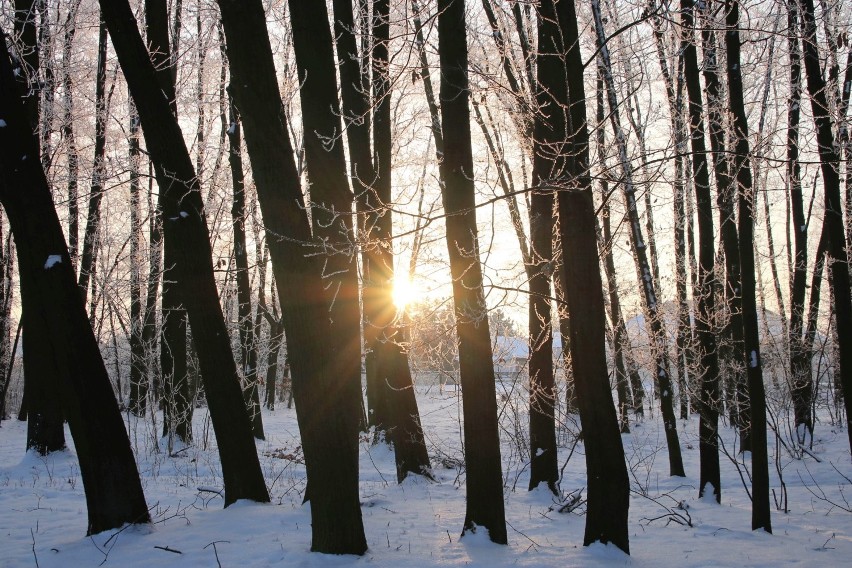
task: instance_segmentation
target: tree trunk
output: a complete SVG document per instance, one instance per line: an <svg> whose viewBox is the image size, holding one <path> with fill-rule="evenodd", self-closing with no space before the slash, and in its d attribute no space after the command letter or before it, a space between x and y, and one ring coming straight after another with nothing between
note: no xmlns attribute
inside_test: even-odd
<svg viewBox="0 0 852 568"><path fill-rule="evenodd" d="M835 302L839 360L839 372L846 412L847 430L852 452L852 296L850 292L849 267L843 223L839 173L836 164L840 162L839 150L835 143L824 81L820 72L820 63L815 26L813 0L803 0L803 50L808 89L812 105L812 112L817 130L817 136L825 196L825 229L827 233L827 251L829 255L829 274Z"/></svg>
<svg viewBox="0 0 852 568"><path fill-rule="evenodd" d="M130 205L131 211L130 232L130 269L131 273L130 292L130 334L129 338L131 355L129 385L129 407L136 416L144 414L148 396L149 379L145 363L145 344L143 338L142 287L141 272L142 259L140 254L142 222L141 217L140 156L140 131L139 117L130 101L129 151L130 171Z"/></svg>
<svg viewBox="0 0 852 568"><path fill-rule="evenodd" d="M229 142L229 162L231 167L233 187L233 202L231 212L233 221L235 272L237 291L240 351L244 381L243 388L245 401L251 421L254 438L265 440L259 397L259 383L257 369L257 342L252 314L251 298L245 228L246 216L245 209L246 203L241 144L241 133L239 117L231 102L230 109L230 125L227 131Z"/></svg>
<svg viewBox="0 0 852 568"><path fill-rule="evenodd" d="M495 384L487 312L482 284L482 275L477 238L469 109L468 68L464 4L461 0L438 0L438 24L441 77L440 96L442 125L453 125L443 130L445 151L440 167L443 182L442 195L446 216L446 234L452 281L459 351L460 380L465 394L463 398L467 504L463 534L480 526L485 528L493 542L503 544L507 542L503 495Z"/></svg>
<svg viewBox="0 0 852 568"><path fill-rule="evenodd" d="M4 116L6 126L0 130L0 197L16 238L22 292L28 295L26 319L38 319L45 333L39 340L53 350L50 360L63 374L47 375L51 396L61 402L74 439L86 496L88 515L87 535L118 527L126 523L149 523L150 519L132 451L102 358L77 288L66 244L40 161L24 158L38 155L38 144L16 92L10 58L4 41L0 43L0 115Z"/></svg>
<svg viewBox="0 0 852 568"><path fill-rule="evenodd" d="M603 229L602 233L596 226L600 250L600 256L604 256L604 264L608 287L612 327L612 339L618 402L618 414L621 433L629 433L626 393L629 379L623 353L628 339L619 301L616 270L612 250L614 243L611 227L609 200L610 196L609 182L606 176L602 174L601 181L602 208L601 212ZM596 131L598 160L602 171L608 171L605 153L605 119L603 73L599 63L596 90Z"/></svg>
<svg viewBox="0 0 852 568"><path fill-rule="evenodd" d="M371 122L360 120L370 107L362 70L358 64L359 59L353 29L354 23L350 1L335 2L335 32L341 69L341 88L346 129L352 158L351 177L361 218L362 239L366 244L362 249L365 357L370 424L388 433L387 440L394 445L398 480L402 481L409 473L421 474L428 470L429 464L407 356L400 344L401 336L395 322L397 316L391 293L395 273L392 244L391 181L392 154L390 77L388 68L389 18L389 5L387 1L374 2L372 23L374 42L371 57L373 64L373 113ZM370 124L373 130L374 156L370 156Z"/></svg>
<svg viewBox="0 0 852 568"><path fill-rule="evenodd" d="M580 417L583 428L588 485L588 495L584 546L595 542L610 543L629 553L629 541L627 525L629 502L629 483L619 428L608 379L605 346L605 311L595 231L594 208L589 171L589 137L586 118L585 95L582 72L572 72L567 74L569 119L568 169L558 199L566 297L571 325L570 345ZM566 48L566 68L576 70L583 69L574 1L562 0L554 6Z"/></svg>
<svg viewBox="0 0 852 568"><path fill-rule="evenodd" d="M181 299L189 314L211 417L219 448L225 489L225 506L241 498L264 502L269 500L252 437L250 423L243 403L234 361L215 284L209 237L197 179L177 122L158 83L153 66L138 31L133 13L128 3L103 1L101 7L118 58L138 110L148 150L154 163L161 191L166 247L172 246L176 254L172 270Z"/></svg>
<svg viewBox="0 0 852 568"><path fill-rule="evenodd" d="M812 412L813 385L810 356L805 349L803 333L806 297L808 224L805 217L799 156L799 132L801 93L801 50L799 42L799 0L789 0L788 5L788 40L790 64L790 94L788 102L787 157L786 182L790 200L795 248L790 294L790 316L789 341L791 390L797 439L803 445L808 437L812 439L814 426Z"/></svg>
<svg viewBox="0 0 852 568"><path fill-rule="evenodd" d="M656 361L656 376L659 386L660 404L664 422L671 476L685 476L677 431L677 425L673 407L673 387L671 382L665 333L661 316L658 310L658 300L651 269L646 252L646 246L639 219L631 166L628 159L625 135L621 127L619 107L599 4L597 0L592 0L592 7L602 68L607 91L611 125L614 131L623 178L621 184L627 208L630 227L631 245L640 275L640 284L643 294L646 315L650 329L651 348Z"/></svg>
<svg viewBox="0 0 852 568"><path fill-rule="evenodd" d="M87 221L84 233L82 254L80 260L78 283L84 303L87 301L88 290L93 272L95 268L96 242L98 238L101 212L100 207L104 190L106 139L107 116L109 111L106 92L107 40L107 29L102 21L99 30L95 104L96 108L95 127L95 139L91 186L88 207ZM95 313L92 309L90 317Z"/></svg>
<svg viewBox="0 0 852 568"><path fill-rule="evenodd" d="M565 166L564 146L567 138L567 121L566 110L562 105L567 99L566 70L563 57L564 49L553 3L545 3L540 6L538 33L537 80L535 88L535 112L533 120L533 189L530 199L530 244L526 268L529 284L529 298L528 319L530 356L529 360L530 400L529 418L531 463L529 490L544 482L553 493L558 493L556 485L559 478L555 429L555 410L556 392L553 368L551 294L551 282L553 266L553 220L555 196L554 181L564 176Z"/></svg>
<svg viewBox="0 0 852 568"><path fill-rule="evenodd" d="M729 110L732 116L734 140L734 168L738 190L738 207L739 251L741 268L745 349L748 354L747 365L748 389L751 412L752 458L752 530L760 528L771 534L766 423L766 407L761 360L755 296L755 270L753 228L754 194L749 157L748 127L743 98L743 87L740 63L739 4L736 0L725 0L726 26L727 73L729 98Z"/></svg>
<svg viewBox="0 0 852 568"><path fill-rule="evenodd" d="M312 550L326 553L363 554L366 549L358 492L358 456L357 431L352 429L350 417L345 411L352 403L351 396L338 387L336 364L341 347L331 342L328 315L330 300L325 292L321 265L306 244L313 243L278 86L262 3L258 1L219 0L232 78L231 85L235 103L242 117L246 141L264 221L288 344L288 355L292 367L294 396L305 457L312 522Z"/></svg>

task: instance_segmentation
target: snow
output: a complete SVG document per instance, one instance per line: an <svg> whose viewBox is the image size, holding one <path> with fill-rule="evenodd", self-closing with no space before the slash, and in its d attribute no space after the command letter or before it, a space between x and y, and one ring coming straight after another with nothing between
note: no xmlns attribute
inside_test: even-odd
<svg viewBox="0 0 852 568"><path fill-rule="evenodd" d="M828 412L818 415L811 456L791 457L769 431L769 460L774 465L777 451L789 498L789 514L772 509L773 535L751 531L751 506L737 469L750 466L750 456L721 460L722 505L710 498L698 499L698 417L678 424L687 478L669 478L662 422L657 411L643 422L631 421L631 433L622 436L632 487L629 523L631 557L614 547L597 544L583 548L584 504L566 514L557 511L573 492L586 488L583 440L566 463L578 433L577 417L560 415L558 464L563 470L561 502L542 487L528 493L529 466L524 395L499 402L508 546L493 545L482 528L459 539L466 511L462 445L460 439L461 393L454 391L441 393L437 387L418 383L417 396L437 484L415 477L396 485L393 452L384 444L370 445L371 435L361 435L360 496L369 550L363 558L326 556L310 552L310 507L302 504L305 478L295 413L283 405L274 412L262 409L268 439L256 445L272 499L271 505L241 501L223 510L221 469L206 410L197 410L194 425L196 443L170 456L158 438L161 417L125 418L154 522L151 526L122 528L85 538L87 518L82 480L73 448L44 457L24 452L27 425L12 418L0 426L0 564L3 568L91 566L141 567L238 566L326 566L417 567L430 565L487 567L610 566L681 568L712 566L843 566L852 555L852 515L829 501L848 507L850 464L847 432L829 422ZM737 433L723 424L719 431L728 449L736 448ZM770 465L770 486L780 495L782 488L777 469ZM675 515L691 519L692 526L677 523Z"/></svg>
<svg viewBox="0 0 852 568"><path fill-rule="evenodd" d="M189 213L185 211L180 211L179 215L180 215L181 218L187 218L189 217Z"/></svg>
<svg viewBox="0 0 852 568"><path fill-rule="evenodd" d="M45 262L44 267L45 270L48 270L57 264L62 262L62 255L49 255Z"/></svg>
<svg viewBox="0 0 852 568"><path fill-rule="evenodd" d="M7 126L6 120L0 119L0 128L3 128Z"/></svg>
<svg viewBox="0 0 852 568"><path fill-rule="evenodd" d="M755 350L751 350L749 354L749 366L752 368L757 368L759 363L758 360L758 356L756 351Z"/></svg>

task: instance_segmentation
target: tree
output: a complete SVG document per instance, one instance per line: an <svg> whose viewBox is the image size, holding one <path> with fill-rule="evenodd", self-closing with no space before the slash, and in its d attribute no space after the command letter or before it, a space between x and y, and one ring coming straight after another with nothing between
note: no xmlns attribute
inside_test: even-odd
<svg viewBox="0 0 852 568"><path fill-rule="evenodd" d="M589 168L589 136L586 116L585 93L576 10L573 0L560 0L554 7L567 51L566 56L569 113L568 166L558 192L558 201L566 301L571 324L571 358L581 422L584 432L588 493L584 546L596 542L611 543L629 554L627 523L629 503L629 483L617 418L609 385L605 348L605 326L606 318L595 230L595 213Z"/></svg>
<svg viewBox="0 0 852 568"><path fill-rule="evenodd" d="M565 149L567 118L563 104L567 97L566 73L561 32L553 4L548 2L540 5L538 35L538 51L536 58L537 81L535 94L536 110L533 120L533 188L530 198L530 245L526 260L530 294L528 314L530 349L529 369L530 383L530 490L545 482L550 491L557 493L558 470L555 425L555 406L556 394L553 365L552 344L551 285L553 254L553 216L555 201L554 181L565 175Z"/></svg>
<svg viewBox="0 0 852 568"><path fill-rule="evenodd" d="M465 394L463 401L467 499L463 534L481 525L488 531L491 541L502 544L507 542L502 486L501 459L498 433L495 381L477 237L469 106L467 35L465 27L464 2L460 0L438 0L439 51L441 74L440 94L444 149L443 159L440 164L444 209L446 213L446 238L452 278L453 294L459 350L460 381Z"/></svg>
<svg viewBox="0 0 852 568"><path fill-rule="evenodd" d="M146 144L156 171L161 197L165 241L176 253L172 270L181 299L189 314L211 416L218 443L225 488L225 506L243 498L265 502L269 499L253 441L250 423L242 399L234 361L214 280L210 243L198 181L182 138L179 126L157 81L154 68L140 36L133 13L128 3L103 1L101 9L122 69L138 111Z"/></svg>
<svg viewBox="0 0 852 568"><path fill-rule="evenodd" d="M363 319L369 424L387 433L387 440L394 445L398 480L402 481L409 473L421 474L429 469L429 461L419 417L407 353L401 347L402 333L395 324L397 316L391 293L395 275L392 237L393 233L391 183L392 162L391 81L389 74L388 48L390 23L389 3L385 1L374 2L372 23L374 42L370 58L358 56L351 0L335 1L335 33L341 77L342 107L350 153L350 178L359 210L362 247ZM367 72L358 62L366 59L373 61L372 89L374 102L370 108L368 93L371 89L364 83ZM370 141L371 128L373 135L372 156Z"/></svg>
<svg viewBox="0 0 852 568"><path fill-rule="evenodd" d="M760 350L755 292L755 271L753 225L754 195L749 157L748 127L743 96L744 91L740 64L739 5L738 0L725 0L726 28L727 72L729 99L729 110L732 116L734 143L733 170L738 188L738 211L739 253L741 269L744 334L749 395L752 443L752 530L760 528L771 534L768 464L766 432L766 408Z"/></svg>
<svg viewBox="0 0 852 568"><path fill-rule="evenodd" d="M698 307L696 321L696 328L700 358L700 370L701 384L699 436L700 466L699 495L703 495L707 485L712 485L716 501L721 502L721 489L718 441L718 401L719 395L718 376L719 372L717 347L714 332L711 325L714 309L714 265L715 261L713 227L709 172L704 143L703 108L693 28L694 22L693 7L683 0L681 5L686 83L689 100L689 126L691 134L693 167L695 172L695 197L698 213L699 243ZM714 88L713 80L708 80L708 92Z"/></svg>
<svg viewBox="0 0 852 568"><path fill-rule="evenodd" d="M74 439L86 496L89 535L119 527L126 523L149 523L150 519L133 454L102 358L77 287L71 261L41 162L27 156L38 156L39 146L18 95L5 35L0 30L0 116L4 116L4 127L0 129L0 198L16 237L19 272L27 322L38 321L36 328L43 331L39 343L44 344L49 358L61 373L45 375L47 392L53 404L60 403Z"/></svg>
<svg viewBox="0 0 852 568"><path fill-rule="evenodd" d="M630 225L630 241L637 267L650 331L651 349L656 361L655 375L659 385L660 406L664 421L670 467L670 476L685 476L677 431L677 425L672 402L674 393L669 370L667 341L658 307L658 298L651 267L648 261L645 241L639 219L631 167L627 153L626 138L621 126L619 108L608 48L598 1L592 0L592 7L597 35L598 56L601 60L601 67L606 88L611 126L614 132L623 179L621 185L627 209L628 220Z"/></svg>
<svg viewBox="0 0 852 568"><path fill-rule="evenodd" d="M847 430L852 452L852 296L849 279L849 264L846 239L843 231L842 206L840 195L840 181L837 167L840 157L833 133L825 82L820 71L820 62L816 36L813 0L803 0L802 11L803 51L808 90L811 100L812 112L817 130L817 140L823 177L825 207L824 226L826 231L829 274L835 303L840 375L846 412ZM850 88L848 81L845 88Z"/></svg>
<svg viewBox="0 0 852 568"><path fill-rule="evenodd" d="M331 342L328 311L331 300L326 294L321 265L309 246L314 242L307 216L280 94L262 4L258 1L219 0L231 73L231 85L234 101L242 117L246 142L264 222L288 345L297 415L305 457L308 482L307 498L311 505L313 551L340 554L363 554L367 548L359 502L357 430L345 410L352 402L348 391L337 388L336 361L341 347Z"/></svg>

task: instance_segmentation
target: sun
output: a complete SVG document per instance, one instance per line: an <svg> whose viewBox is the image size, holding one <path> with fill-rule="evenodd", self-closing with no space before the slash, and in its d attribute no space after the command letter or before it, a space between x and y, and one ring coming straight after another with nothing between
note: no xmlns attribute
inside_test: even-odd
<svg viewBox="0 0 852 568"><path fill-rule="evenodd" d="M394 280L392 296L393 302L398 310L403 311L411 303L415 301L417 292L416 288L408 278L404 277L394 278Z"/></svg>

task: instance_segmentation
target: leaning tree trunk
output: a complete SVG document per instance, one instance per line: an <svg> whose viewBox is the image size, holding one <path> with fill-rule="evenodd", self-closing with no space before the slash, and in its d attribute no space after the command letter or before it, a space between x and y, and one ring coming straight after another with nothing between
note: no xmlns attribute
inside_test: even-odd
<svg viewBox="0 0 852 568"><path fill-rule="evenodd" d="M755 295L755 268L753 226L754 196L749 157L748 127L743 96L744 91L741 69L739 26L739 2L735 0L726 0L726 38L729 111L732 117L734 140L734 168L738 192L738 206L739 252L741 268L745 349L748 354L747 371L752 437L752 530L760 528L771 534L766 422L766 407L760 351L758 322Z"/></svg>
<svg viewBox="0 0 852 568"><path fill-rule="evenodd" d="M297 416L304 449L312 523L312 550L326 553L363 554L367 547L359 503L357 430L353 432L346 410L352 402L348 394L338 387L336 359L342 356L330 339L328 312L330 301L323 286L322 267L309 244L313 242L278 86L262 2L258 1L219 0L231 71L234 101L241 115L276 281L292 370Z"/></svg>
<svg viewBox="0 0 852 568"><path fill-rule="evenodd" d="M88 207L87 221L84 233L83 248L80 260L78 283L84 303L86 302L91 279L94 268L101 213L101 203L104 191L107 116L109 111L106 92L107 40L107 28L101 21L99 33L96 77L95 112L95 139L91 186ZM93 309L90 318L95 314Z"/></svg>
<svg viewBox="0 0 852 568"><path fill-rule="evenodd" d="M177 122L158 83L152 63L139 34L135 18L128 2L102 1L101 8L117 55L139 114L148 150L154 163L161 192L166 246L171 244L176 252L174 265L170 267L179 292L190 318L212 421L219 448L225 491L225 506L241 498L264 502L269 500L251 432L251 427L242 399L235 365L215 283L210 242L198 182Z"/></svg>
<svg viewBox="0 0 852 568"><path fill-rule="evenodd" d="M601 213L603 229L602 233L597 227L600 255L604 257L604 265L606 274L612 325L613 356L615 365L615 376L618 400L618 414L621 433L629 433L628 403L626 395L629 379L623 353L628 340L624 319L621 312L615 263L612 250L614 243L611 227L611 215L609 203L610 194L609 181L606 175L602 175L600 180L602 201ZM596 86L596 139L597 155L601 170L605 173L608 169L606 162L605 147L606 143L603 74L599 64Z"/></svg>
<svg viewBox="0 0 852 568"><path fill-rule="evenodd" d="M489 329L484 295L476 224L475 195L469 113L468 62L465 23L464 2L457 0L438 0L438 30L441 75L440 98L445 152L440 167L443 183L442 194L446 216L446 237L451 271L459 351L460 381L465 394L463 398L467 503L463 534L480 526L487 530L492 541L503 545L507 542L498 429L496 395Z"/></svg>
<svg viewBox="0 0 852 568"><path fill-rule="evenodd" d="M584 546L595 542L610 543L629 553L629 540L627 526L629 502L629 484L622 443L608 379L605 346L605 326L606 318L595 231L595 214L589 170L589 136L586 118L585 95L582 72L572 72L567 75L568 98L564 103L569 110L568 167L558 199L566 301L571 322L571 355L581 422L583 427L588 485L588 495ZM583 69L574 1L562 0L548 11L556 14L567 50L566 67L573 70Z"/></svg>
<svg viewBox="0 0 852 568"><path fill-rule="evenodd" d="M235 272L237 291L240 351L244 381L243 386L245 401L251 421L254 437L261 440L265 439L259 397L259 384L257 368L257 339L252 314L251 297L245 227L246 219L246 203L241 144L241 129L238 115L231 102L230 107L230 124L227 131L229 142L229 161L231 168L233 187L233 200L231 212L233 221Z"/></svg>
<svg viewBox="0 0 852 568"><path fill-rule="evenodd" d="M649 325L651 346L656 362L656 376L660 389L660 404L664 422L669 458L670 476L685 476L677 429L677 421L673 407L673 387L671 383L665 334L652 273L646 252L646 246L639 219L631 167L627 153L626 138L621 126L619 109L609 54L598 1L593 0L592 5L603 74L606 87L611 123L614 132L623 178L621 184L627 208L630 227L631 243L635 259L639 269L640 281Z"/></svg>
<svg viewBox="0 0 852 568"><path fill-rule="evenodd" d="M0 198L8 216L16 239L22 293L31 297L25 306L28 320L37 319L45 333L39 340L52 348L52 362L64 372L49 376L52 398L60 400L74 440L85 490L88 513L88 535L119 527L126 523L149 523L150 519L133 454L102 358L77 288L70 257L40 161L25 158L38 155L38 144L17 94L11 62L5 42L0 42L0 112L6 123L0 131Z"/></svg>

